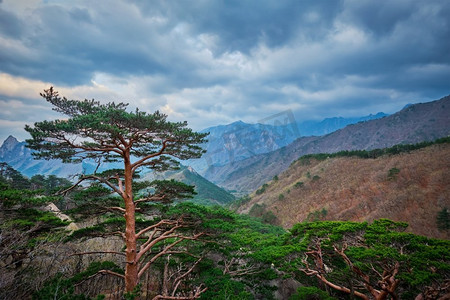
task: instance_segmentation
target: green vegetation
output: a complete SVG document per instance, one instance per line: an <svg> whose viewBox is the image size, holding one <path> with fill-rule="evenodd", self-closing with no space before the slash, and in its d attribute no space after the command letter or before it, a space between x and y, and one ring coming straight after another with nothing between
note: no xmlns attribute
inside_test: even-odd
<svg viewBox="0 0 450 300"><path fill-rule="evenodd" d="M83 294L75 294L75 286L80 283L89 279L100 271L104 271L105 275L107 270L108 271L124 274L123 273L122 269L113 262L109 261L104 261L102 262L94 262L89 265L86 270L68 278L65 277L63 273L58 273L45 283L43 287L40 290L33 293L33 300L61 299L82 300L89 300L90 298ZM104 299L101 294L95 299Z"/></svg>
<svg viewBox="0 0 450 300"><path fill-rule="evenodd" d="M262 222L269 224L275 225L278 223L278 219L272 211L268 210L265 204L254 204L251 208L249 212L249 215L255 217L260 218Z"/></svg>
<svg viewBox="0 0 450 300"><path fill-rule="evenodd" d="M397 176L400 172L400 170L399 169L394 167L395 168L391 168L388 172L388 175L387 176L388 180L394 180L398 177Z"/></svg>
<svg viewBox="0 0 450 300"><path fill-rule="evenodd" d="M213 184L204 178L197 174L193 172L188 171L187 168L183 171L184 178L179 180L187 184L195 186L196 194L189 200L199 204L208 205L216 205L218 204L222 205L226 205L234 201L235 197L224 189L217 186Z"/></svg>
<svg viewBox="0 0 450 300"><path fill-rule="evenodd" d="M304 182L298 181L300 182L296 182L294 186L295 188L299 188L303 186L304 186Z"/></svg>
<svg viewBox="0 0 450 300"><path fill-rule="evenodd" d="M260 189L256 190L256 194L259 195L265 192L266 189L269 185L266 183L264 183Z"/></svg>
<svg viewBox="0 0 450 300"><path fill-rule="evenodd" d="M317 210L308 214L307 221L311 222L314 221L319 221L324 219L328 213L328 212L324 207L321 211Z"/></svg>
<svg viewBox="0 0 450 300"><path fill-rule="evenodd" d="M439 230L446 231L450 229L450 214L447 208L443 208L440 212L439 210L436 220L437 226L439 229Z"/></svg>
<svg viewBox="0 0 450 300"><path fill-rule="evenodd" d="M279 288L275 283L283 278L292 277L303 285L290 299L350 299L349 290L359 297L379 297L383 292L380 283L388 287L391 282L398 282L392 287L391 296L403 299L414 299L418 294L444 296L443 286L450 276L450 241L431 239L404 232L407 224L382 219L369 223L334 221L307 222L297 224L288 232L279 227L268 224L277 222L275 216L263 205L254 204L250 212L251 216L239 215L221 207L206 207L187 202L181 202L175 205L148 204L148 210L159 216L155 219L147 219L141 214L136 220L138 229L163 220L177 220L181 217L192 224L179 232L187 236L188 232L204 232L203 241L182 240L170 255L170 260L165 259L157 260L152 266L152 272L157 276L167 272L169 278L181 276L190 270L187 288L179 291L189 292L189 286L197 286L204 290L198 299L274 299L273 292ZM105 293L109 293L105 286L97 284L100 279L124 274L119 261L96 260L85 268L77 269L68 265L58 273L51 273L40 277L49 278L32 290L29 283L24 293L19 291L24 283L36 280L36 275L31 278L25 277L26 273L41 274L48 269L45 265L40 271L34 264L25 263L27 255L34 255L38 249L50 249L57 246L46 238L48 230L55 230L66 223L41 210L29 201L25 201L20 211L16 211L5 223L2 219L1 233L4 237L8 230L30 234L19 246L16 241L7 245L3 242L0 254L3 260L8 256L11 263L3 269L5 276L13 274L15 284L5 286L0 297L7 299L17 298L17 295L33 295L33 299L103 299ZM94 215L100 210L86 198L93 197L99 205L119 203L118 198L110 197L109 192L100 185L94 185L73 195L70 200L74 208L66 212L75 217L89 207ZM70 237L88 239L95 233L105 233L125 227L124 220L110 213L101 217L100 223L74 232ZM150 282L143 281L136 290L123 295L131 299L140 293L148 295L157 295L163 287L162 281L150 281L155 290L145 290ZM153 188L170 188L167 193L177 193L178 186L166 185L166 182L156 182ZM311 220L321 219L328 214L325 208L311 214ZM448 210L442 209L438 218L442 224L448 224ZM164 251L164 245L175 240L160 241L154 251ZM46 230L29 232L38 223ZM15 191L3 182L2 191ZM46 250L42 255L51 257L52 251ZM362 283L373 288L370 292ZM329 285L328 293L322 288ZM166 285L177 284L169 280ZM1 205L5 204L4 193ZM15 199L15 206L21 202ZM242 201L248 201L248 197L244 197ZM189 253L180 249L189 249Z"/></svg>
<svg viewBox="0 0 450 300"><path fill-rule="evenodd" d="M417 143L418 144L399 144L389 148L378 149L368 150L347 150L341 151L334 153L327 153L309 154L301 156L297 161L299 161L301 165L307 165L310 163L310 159L315 159L320 161L325 160L328 158L341 157L356 157L368 159L373 159L385 155L392 155L399 154L404 152L408 152L426 147L437 144L443 144L450 143L450 137L445 137L443 138L439 138L434 141Z"/></svg>
<svg viewBox="0 0 450 300"><path fill-rule="evenodd" d="M250 202L251 198L249 195L246 195L242 197L230 203L229 203L228 207L232 210L236 210L237 209L243 205L249 202Z"/></svg>
<svg viewBox="0 0 450 300"><path fill-rule="evenodd" d="M56 247L57 242L64 236L64 227L70 223L62 220L53 213L45 210L48 203L61 201L61 197L45 196L50 191L41 189L31 190L33 186L31 181L3 162L1 166L2 170L0 178L0 280L2 284L0 290L0 299L19 299L30 294L33 290L29 291L27 287L33 286L38 287L40 283L47 278L46 270L37 269L43 251L48 247ZM63 179L57 178L56 182L65 183ZM54 185L52 189L62 188Z"/></svg>
<svg viewBox="0 0 450 300"><path fill-rule="evenodd" d="M288 299L291 300L312 300L316 299L323 300L335 300L336 298L330 296L327 292L320 289L316 287L300 287L297 292L297 293L293 295Z"/></svg>
<svg viewBox="0 0 450 300"><path fill-rule="evenodd" d="M301 223L294 226L291 231L291 236L286 243L294 245L298 243L308 256L292 256L291 260L297 257L296 263L286 264L285 268L301 271L296 276L301 281L304 275L314 277L324 284L335 289L331 294L338 295L349 294L353 291L356 296L363 297L380 297L384 294L390 295L394 298L413 299L419 294L431 289L438 294L444 292L439 290L449 277L450 265L449 241L430 239L412 234L403 232L407 224L394 222L387 220L377 220L371 224L365 223L334 221L306 223ZM325 274L321 273L325 268L329 271Z"/></svg>

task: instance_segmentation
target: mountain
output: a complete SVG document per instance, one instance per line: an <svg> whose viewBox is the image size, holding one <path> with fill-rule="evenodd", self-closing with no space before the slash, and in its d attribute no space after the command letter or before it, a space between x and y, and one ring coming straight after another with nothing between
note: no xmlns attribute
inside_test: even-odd
<svg viewBox="0 0 450 300"><path fill-rule="evenodd" d="M268 153L258 155L239 161L233 161L225 165L211 165L203 174L207 179L228 190L237 192L241 194L250 193L267 181L288 168L293 161L303 155L311 153L331 153L344 150L385 148L398 144L412 144L424 141L429 141L450 135L450 95L439 100L411 105L392 115L377 119L357 123L323 136L317 137L301 137L289 145Z"/></svg>
<svg viewBox="0 0 450 300"><path fill-rule="evenodd" d="M299 123L284 121L271 120L273 124L250 124L239 121L226 125L215 126L203 130L200 132L209 132L208 141L203 147L208 151L199 159L188 161L187 165L191 166L198 172L203 175L210 166L221 166L239 161L261 154L267 153L278 149L288 145L301 136L321 135L329 133L344 127L347 125L369 120L381 118L388 115L380 112L374 115L370 115L356 118L346 118L340 117L328 118L321 121L307 121Z"/></svg>
<svg viewBox="0 0 450 300"><path fill-rule="evenodd" d="M68 178L76 174L81 173L84 169L93 167L91 165L85 162L82 164L64 164L57 160L35 160L32 155L30 149L25 146L26 142L19 142L14 136L9 136L4 142L0 148L0 161L8 163L12 167L28 177L38 174L49 175L56 175L60 177Z"/></svg>
<svg viewBox="0 0 450 300"><path fill-rule="evenodd" d="M207 180L196 172L192 167L181 166L180 170L172 171L168 171L161 173L156 173L150 172L144 175L144 180L165 179L174 179L190 185L194 185L197 193L191 201L199 204L210 205L225 205L230 203L235 200L234 196L222 188L221 188Z"/></svg>
<svg viewBox="0 0 450 300"><path fill-rule="evenodd" d="M291 125L279 126L264 124L248 124L241 121L238 121L230 124L211 127L203 130L200 132L209 132L208 142L202 146L208 151L199 159L191 160L186 163L203 175L207 168L213 165L220 166L233 162L240 161L256 155L270 152L285 146L291 143L300 136L298 129L295 124Z"/></svg>
<svg viewBox="0 0 450 300"><path fill-rule="evenodd" d="M374 159L355 157L328 157L324 156L320 159L305 157L296 161L284 172L252 194L250 200L237 210L241 213L256 212L260 214L272 212L279 224L289 229L293 224L304 221L323 220L372 221L376 219L385 218L409 223L409 230L417 234L438 238L450 239L450 230L440 231L436 223L439 212L450 209L450 179L449 175L450 157L450 145L448 138L446 143L432 145L418 150L392 155L383 155Z"/></svg>
<svg viewBox="0 0 450 300"><path fill-rule="evenodd" d="M327 134L343 128L348 125L366 121L382 118L389 115L382 112L380 112L374 115L372 114L366 116L355 118L347 118L339 117L327 118L321 121L307 121L298 123L298 127L301 134L301 136L319 136Z"/></svg>

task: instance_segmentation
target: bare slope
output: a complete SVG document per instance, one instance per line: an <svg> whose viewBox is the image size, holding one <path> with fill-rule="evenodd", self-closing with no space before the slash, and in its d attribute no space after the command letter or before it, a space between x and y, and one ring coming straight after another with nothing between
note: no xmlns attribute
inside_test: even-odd
<svg viewBox="0 0 450 300"><path fill-rule="evenodd" d="M221 166L211 166L204 175L207 179L229 190L235 190L246 193L254 191L257 187L288 168L291 162L303 155L313 153L331 153L343 150L361 150L390 147L399 143L410 144L432 140L450 135L450 95L436 101L412 105L392 115L380 119L372 120L351 125L327 135L319 137L310 137L298 139L291 144L278 150Z"/></svg>
<svg viewBox="0 0 450 300"><path fill-rule="evenodd" d="M409 230L417 234L441 238L449 238L449 232L439 231L436 224L437 213L445 208L450 209L450 144L435 145L407 153L387 155L374 159L367 159L352 157L337 157L319 161L315 159L299 160L294 163L275 180L270 181L265 189L253 194L250 201L240 207L239 212L247 214L256 203L275 214L280 224L287 228L296 223L308 220L336 220L369 221L381 218L387 218L397 221L404 221L410 224Z"/></svg>

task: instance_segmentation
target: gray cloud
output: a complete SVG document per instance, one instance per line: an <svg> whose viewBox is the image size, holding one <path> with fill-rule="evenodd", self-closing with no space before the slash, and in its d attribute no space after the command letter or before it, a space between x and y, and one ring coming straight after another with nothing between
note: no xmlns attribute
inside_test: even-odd
<svg viewBox="0 0 450 300"><path fill-rule="evenodd" d="M241 119L248 122L256 121L284 109L292 109L300 119L360 115L381 111L393 112L409 102L434 100L450 93L450 20L450 2L435 0L362 1L354 0L330 1L129 1L120 0L63 2L59 1L0 1L0 73L7 75L0 84L0 110L15 101L25 104L36 99L29 95L22 97L14 92L4 92L6 83L25 79L24 84L35 86L55 85L78 97L104 96L107 100L125 98L133 106L152 111L159 108L175 119L186 119L198 129ZM11 111L10 117L0 113L0 120L23 123L26 119Z"/></svg>

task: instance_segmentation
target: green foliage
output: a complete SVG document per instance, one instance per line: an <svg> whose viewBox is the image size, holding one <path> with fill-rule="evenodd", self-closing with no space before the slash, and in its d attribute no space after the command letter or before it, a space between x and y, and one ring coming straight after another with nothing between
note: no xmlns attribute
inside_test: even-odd
<svg viewBox="0 0 450 300"><path fill-rule="evenodd" d="M293 295L288 299L290 300L335 300L336 298L331 297L328 293L315 287L302 287L298 288L297 293Z"/></svg>
<svg viewBox="0 0 450 300"><path fill-rule="evenodd" d="M287 264L286 268L299 269L306 267L301 260L302 256L300 252L317 250L320 244L323 259L326 266L332 271L327 273L328 280L342 286L348 286L349 278L356 281L361 280L349 267L333 247L344 250L347 257L353 264L369 277L372 283L376 285L380 279L379 275L398 263L399 271L395 278L401 281L396 291L402 299L413 298L419 294L424 287L433 283L448 280L450 273L450 254L448 250L450 246L450 241L431 239L404 232L408 224L384 219L379 219L370 224L366 223L334 221L298 223L292 227L289 237L284 241L288 245L298 245L301 249L297 260L290 255L291 263ZM312 256L308 256L309 266L316 266ZM368 293L363 288L359 292Z"/></svg>
<svg viewBox="0 0 450 300"><path fill-rule="evenodd" d="M251 198L249 195L246 195L234 201L229 204L229 208L232 210L235 210L249 202L250 202Z"/></svg>
<svg viewBox="0 0 450 300"><path fill-rule="evenodd" d="M30 181L19 172L4 162L0 162L0 182L3 182L16 189L21 190L30 188L31 184Z"/></svg>
<svg viewBox="0 0 450 300"><path fill-rule="evenodd" d="M427 147L432 145L439 144L443 144L450 143L450 137L445 137L434 140L434 141L417 143L418 144L399 144L389 148L378 149L368 150L346 150L333 153L328 153L310 154L304 155L297 160L302 165L306 165L310 164L310 159L315 159L321 161L328 159L326 158L343 157L356 157L368 159L370 158L373 159L385 155L394 155L419 149Z"/></svg>
<svg viewBox="0 0 450 300"><path fill-rule="evenodd" d="M312 221L319 221L326 217L326 216L328 212L324 207L321 211L317 210L314 211L309 213L307 217L307 221L311 222Z"/></svg>
<svg viewBox="0 0 450 300"><path fill-rule="evenodd" d="M388 180L395 180L400 171L399 169L394 167L395 168L391 168L388 172L388 175L387 176Z"/></svg>
<svg viewBox="0 0 450 300"><path fill-rule="evenodd" d="M310 165L311 162L310 161L309 157L305 155L305 156L300 157L298 160L302 166L305 166Z"/></svg>
<svg viewBox="0 0 450 300"><path fill-rule="evenodd" d="M437 226L439 230L445 231L450 229L450 214L447 208L443 208L442 210L438 212L436 220Z"/></svg>
<svg viewBox="0 0 450 300"><path fill-rule="evenodd" d="M148 188L153 189L153 192L149 195L147 195L150 201L165 203L171 203L177 200L191 198L197 194L194 189L194 186L190 185L171 179L169 180L155 180L149 183Z"/></svg>
<svg viewBox="0 0 450 300"><path fill-rule="evenodd" d="M305 185L304 184L304 183L300 181L299 181L295 183L294 187L296 188L300 188Z"/></svg>
<svg viewBox="0 0 450 300"><path fill-rule="evenodd" d="M47 281L41 289L33 294L32 300L62 299L65 300L86 300L91 299L85 295L79 294L75 294L74 285L83 281L92 276L101 270L109 270L115 272L119 274L123 274L122 269L112 262L108 261L103 262L94 262L90 264L86 270L71 277L67 278L64 277L64 274L59 273L51 279Z"/></svg>
<svg viewBox="0 0 450 300"><path fill-rule="evenodd" d="M57 192L62 189L70 187L72 184L70 181L64 178L60 178L54 175L42 176L44 175L34 175L30 180L31 189L36 190L41 190L45 191L45 194L49 195Z"/></svg>
<svg viewBox="0 0 450 300"><path fill-rule="evenodd" d="M188 128L186 122L167 122L167 116L157 111L151 115L137 109L133 112L126 111L127 104L110 102L102 105L99 101L89 100L72 100L62 97L52 87L40 94L45 100L53 105L53 109L67 116L67 119L50 121L35 122L34 127L26 125L25 130L30 133L32 138L27 140L27 147L34 150L33 155L38 158L45 159L60 159L64 162L80 162L86 159L93 159L98 162L105 161L109 162L123 160L116 146L123 140L134 141L133 146L130 150L130 154L136 158L142 158L152 154L158 154L165 140L164 152L154 158L146 167L156 170L163 170L178 166L178 162L171 158L185 159L200 157L204 151L199 145L205 141L204 139L208 134L194 132ZM63 136L80 137L76 144L69 138L60 138Z"/></svg>
<svg viewBox="0 0 450 300"><path fill-rule="evenodd" d="M278 175L275 175L272 180L274 181L278 181L279 180Z"/></svg>
<svg viewBox="0 0 450 300"><path fill-rule="evenodd" d="M219 268L215 268L212 261L206 261L201 263L200 267L201 271L201 275L200 280L209 288L205 293L201 295L200 299L218 299L223 300L227 299L240 300L247 300L254 299L251 293L246 290L246 286L243 282L232 280L229 276L223 275L223 272Z"/></svg>
<svg viewBox="0 0 450 300"><path fill-rule="evenodd" d="M140 296L141 294L141 284L137 284L131 292L126 292L123 296L124 299L127 300L133 300Z"/></svg>
<svg viewBox="0 0 450 300"><path fill-rule="evenodd" d="M209 181L205 179L195 172L191 172L188 168L182 166L182 175L185 177L181 180L187 184L195 186L197 194L192 197L190 201L200 204L207 205L226 205L234 201L235 197L229 192L222 188L215 185Z"/></svg>
<svg viewBox="0 0 450 300"><path fill-rule="evenodd" d="M319 175L315 175L312 177L312 181L316 181L320 179L320 176Z"/></svg>
<svg viewBox="0 0 450 300"><path fill-rule="evenodd" d="M266 189L269 185L266 183L264 183L261 188L256 190L256 194L259 195L265 192Z"/></svg>
<svg viewBox="0 0 450 300"><path fill-rule="evenodd" d="M243 215L236 214L222 207L206 207L187 202L183 202L169 208L165 215L182 216L189 219L199 221L196 230L208 233L204 240L211 239L212 243L206 243L200 247L204 250L208 249L213 257L221 257L221 261L211 261L207 259L202 260L198 266L198 283L204 283L208 289L206 293L202 295L201 299L253 299L257 296L263 299L272 299L273 290L269 286L270 281L277 277L276 272L267 265L283 256L287 251L282 252L277 248L282 246L282 236L286 233L282 228L263 223L258 219ZM225 261L229 262L236 259L236 263L231 265L230 269L237 272L250 266L255 266L249 274L235 277L223 271L223 266Z"/></svg>
<svg viewBox="0 0 450 300"><path fill-rule="evenodd" d="M279 201L280 199L280 201L284 199L286 197L282 194L279 194L278 199Z"/></svg>
<svg viewBox="0 0 450 300"><path fill-rule="evenodd" d="M265 204L261 204L255 203L251 208L249 212L249 215L254 217L261 218L262 221L269 224L275 225L279 222L276 216L272 211L268 210ZM283 198L281 199L284 199L284 195Z"/></svg>
<svg viewBox="0 0 450 300"><path fill-rule="evenodd" d="M64 178L60 178L54 175L45 176L41 175L36 175L29 179L13 168L6 163L1 161L0 166L0 182L4 183L13 188L17 190L30 190L37 191L42 194L49 195L54 193L60 189L64 187L70 186L70 181Z"/></svg>

